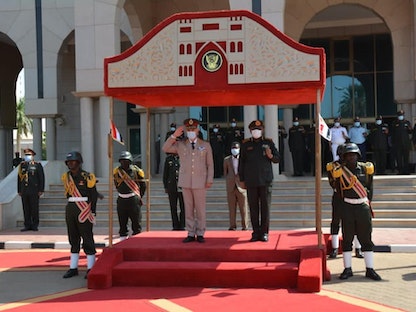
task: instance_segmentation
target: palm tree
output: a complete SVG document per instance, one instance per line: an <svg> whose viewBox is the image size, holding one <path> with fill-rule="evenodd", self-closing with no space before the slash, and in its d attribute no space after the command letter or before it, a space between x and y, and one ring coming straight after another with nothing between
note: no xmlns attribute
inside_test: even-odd
<svg viewBox="0 0 416 312"><path fill-rule="evenodd" d="M20 98L16 105L16 123L17 131L16 146L16 150L20 152L20 148L22 137L23 135L27 136L30 133L32 133L32 119L28 118L25 113L25 103L23 98Z"/></svg>

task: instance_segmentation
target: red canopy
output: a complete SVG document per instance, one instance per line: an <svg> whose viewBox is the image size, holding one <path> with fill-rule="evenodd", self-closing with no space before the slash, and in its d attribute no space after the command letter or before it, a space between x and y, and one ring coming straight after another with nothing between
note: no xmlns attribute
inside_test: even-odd
<svg viewBox="0 0 416 312"><path fill-rule="evenodd" d="M132 47L121 54L104 59L104 87L106 95L146 107L171 106L215 106L285 104L311 104L317 102L317 91L320 90L321 98L325 87L325 58L324 49L305 46L288 37L259 16L249 11L213 11L211 12L183 13L176 14L161 22Z"/></svg>

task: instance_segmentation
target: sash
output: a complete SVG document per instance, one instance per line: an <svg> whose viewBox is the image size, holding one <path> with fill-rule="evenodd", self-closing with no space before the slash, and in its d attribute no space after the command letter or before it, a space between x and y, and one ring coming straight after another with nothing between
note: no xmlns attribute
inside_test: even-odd
<svg viewBox="0 0 416 312"><path fill-rule="evenodd" d="M342 178L344 179L340 179L342 190L352 189L359 197L359 198L363 198L367 197L367 191L360 181L358 179L347 167L343 167L342 174Z"/></svg>
<svg viewBox="0 0 416 312"><path fill-rule="evenodd" d="M84 223L88 219L92 224L96 224L95 216L92 214L91 209L91 203L88 203L84 201L79 201L81 202L75 202L80 211L80 214L78 215L78 219L80 223ZM83 197L83 196L78 189L71 175L68 172L67 177L67 179L65 179L65 189L67 193L73 197Z"/></svg>
<svg viewBox="0 0 416 312"><path fill-rule="evenodd" d="M130 188L132 192L140 198L141 198L140 191L140 189L136 182L123 170L120 170L120 168L116 171L118 171L118 174L122 181L123 182Z"/></svg>

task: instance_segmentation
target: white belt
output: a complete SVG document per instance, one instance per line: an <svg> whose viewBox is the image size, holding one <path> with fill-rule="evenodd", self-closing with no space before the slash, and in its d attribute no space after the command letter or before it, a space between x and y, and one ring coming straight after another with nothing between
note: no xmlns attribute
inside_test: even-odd
<svg viewBox="0 0 416 312"><path fill-rule="evenodd" d="M130 198L135 196L137 194L133 193L129 193L125 194L119 193L118 196L122 198Z"/></svg>
<svg viewBox="0 0 416 312"><path fill-rule="evenodd" d="M88 197L69 197L68 200L68 202L84 202L88 201Z"/></svg>
<svg viewBox="0 0 416 312"><path fill-rule="evenodd" d="M366 197L362 198L344 198L344 202L351 204L361 204L366 203L368 202L368 198Z"/></svg>

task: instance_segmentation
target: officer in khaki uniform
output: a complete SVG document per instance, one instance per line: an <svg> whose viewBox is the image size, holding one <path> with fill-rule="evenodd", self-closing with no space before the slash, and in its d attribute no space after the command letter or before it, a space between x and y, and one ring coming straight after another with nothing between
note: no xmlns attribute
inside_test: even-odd
<svg viewBox="0 0 416 312"><path fill-rule="evenodd" d="M206 228L206 190L212 186L214 173L213 155L210 143L203 140L198 137L199 131L198 127L199 123L197 119L189 118L184 121L184 126L178 127L172 135L167 139L162 148L165 153L174 153L179 155L181 165L178 180L178 186L182 188L185 207L186 229L189 235L182 241L185 243L191 242L196 240L201 243L205 241L204 236ZM178 140L176 139L181 137L186 129L186 140Z"/></svg>

